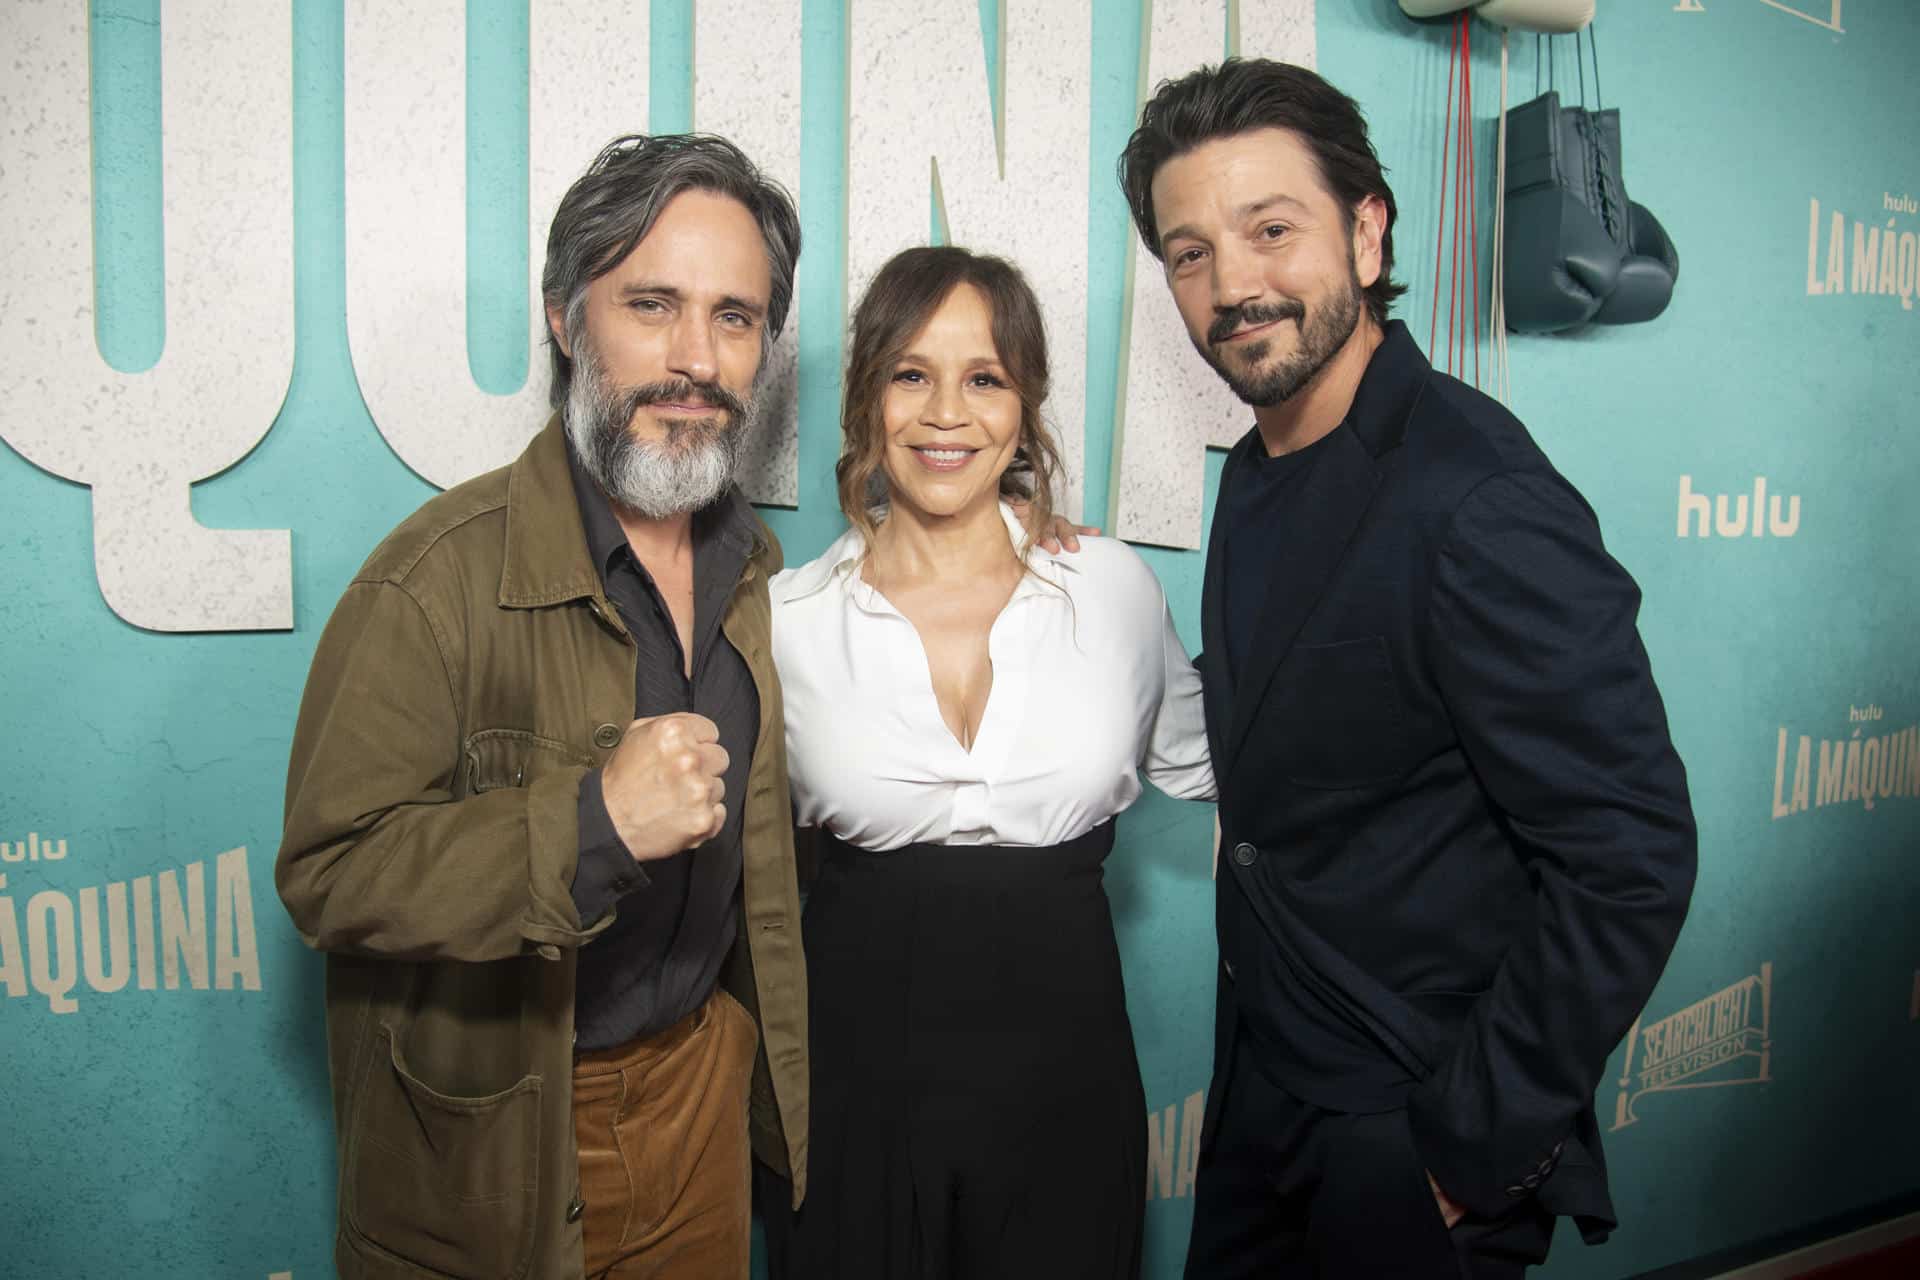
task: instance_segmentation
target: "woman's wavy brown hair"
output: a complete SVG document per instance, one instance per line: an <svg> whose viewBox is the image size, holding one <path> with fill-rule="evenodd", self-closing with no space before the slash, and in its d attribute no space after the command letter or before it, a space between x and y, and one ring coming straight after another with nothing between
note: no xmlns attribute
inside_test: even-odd
<svg viewBox="0 0 1920 1280"><path fill-rule="evenodd" d="M928 246L906 249L889 260L873 278L853 317L842 412L843 445L836 469L840 505L849 523L871 543L876 527L871 508L886 502L884 397L896 363L954 289L970 284L987 300L996 354L1022 404L1020 435L1013 461L1000 479L1000 494L1029 503L1028 529L1046 529L1052 521L1054 488L1061 471L1059 449L1041 417L1050 382L1045 326L1036 296L1018 269L1006 260L950 246ZM1031 532L1019 550L1023 557L1031 541Z"/></svg>

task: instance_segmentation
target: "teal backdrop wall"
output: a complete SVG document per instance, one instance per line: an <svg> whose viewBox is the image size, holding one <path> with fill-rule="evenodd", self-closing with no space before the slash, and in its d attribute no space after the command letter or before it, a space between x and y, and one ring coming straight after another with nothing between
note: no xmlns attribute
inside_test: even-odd
<svg viewBox="0 0 1920 1280"><path fill-rule="evenodd" d="M1642 629L1694 787L1702 865L1692 917L1641 1023L1616 1052L1598 1094L1623 1229L1597 1251L1563 1230L1547 1276L1633 1276L1835 1219L1912 1211L1920 1191L1920 320L1914 304L1920 197L1920 7L1896 0L1613 0L1597 26L1606 104L1623 110L1628 188L1669 228L1684 262L1673 306L1652 324L1512 341L1514 408L1598 511L1609 545L1645 588ZM318 631L349 576L383 533L434 491L390 447L363 401L347 327L346 0L293 0L290 8L292 371L284 402L256 448L191 491L192 516L209 529L290 529L292 628L181 633L130 626L101 594L92 490L26 461L22 445L86 349L0 386L0 524L0 1263L6 1277L313 1278L330 1273L334 1170L321 1016L321 962L300 946L271 889L284 772L298 698ZM1194 1141L1209 1068L1213 979L1211 810L1149 794L1126 818L1108 872L1149 1105L1148 1276L1177 1276L1190 1218ZM91 91L92 242L98 354L122 374L160 368L186 335L168 330L161 41L183 2L20 3L25 22L83 21L89 55L59 73ZM819 552L842 528L832 497L848 205L849 0L801 4L799 439L795 506L764 509L794 564ZM1406 21L1392 0L1184 5L1226 51L1281 9L1310 25L1319 70L1363 102L1400 202L1401 314L1427 335L1451 29ZM526 374L528 0L467 0L467 328L474 381L504 393ZM1094 5L1089 72L1084 423L1083 511L1104 523L1112 495L1133 242L1111 170L1137 108L1150 3ZM695 0L653 0L639 129L679 131L693 120ZM987 74L931 95L999 100L1004 27L1069 0L985 0L942 34ZM1481 272L1487 271L1498 34L1475 28ZM1190 648L1198 647L1199 552L1144 546ZM101 440L198 429L109 408L57 428ZM0 150L0 188L47 139L15 100ZM166 546L117 548L135 579L172 571ZM1514 101L1532 96L1535 41L1514 38ZM15 299L1 345L55 314ZM241 334L224 356L236 381L255 357ZM239 227L259 192L223 193ZM1209 518L1219 453L1207 455L1202 495ZM6 245L14 277L42 246ZM82 201L82 191L33 191L33 201ZM423 242L461 234L458 226L421 226ZM1573 52L1563 45L1557 83L1570 88Z"/></svg>

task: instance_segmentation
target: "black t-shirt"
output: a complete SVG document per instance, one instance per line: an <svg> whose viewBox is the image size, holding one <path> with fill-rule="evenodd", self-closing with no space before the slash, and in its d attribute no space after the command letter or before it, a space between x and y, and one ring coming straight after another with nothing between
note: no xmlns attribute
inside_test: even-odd
<svg viewBox="0 0 1920 1280"><path fill-rule="evenodd" d="M1247 658L1259 649L1258 635L1276 566L1305 536L1302 499L1315 482L1315 470L1335 432L1289 454L1269 457L1258 437L1218 498L1220 517L1217 536L1225 536L1222 568L1228 679L1237 687ZM1287 1026L1287 1043L1273 1047L1293 1070L1273 1082L1319 1105L1342 1110L1351 1105L1346 1089L1356 1090L1356 1097L1400 1079L1402 1073L1368 1036L1314 990L1312 984L1292 977L1279 981L1255 979L1274 1016L1268 1023ZM1266 935L1236 877L1224 875L1219 922L1223 958L1247 957L1263 946L1250 942ZM1332 1094L1306 1089L1309 1082L1335 1082ZM1243 1020L1240 1034L1258 1037L1253 1027ZM1260 694L1251 690L1234 693L1236 699ZM1288 971L1281 960L1268 973Z"/></svg>
<svg viewBox="0 0 1920 1280"><path fill-rule="evenodd" d="M1229 676L1236 683L1267 604L1267 591L1275 560L1299 539L1299 498L1332 433L1296 451L1269 457L1255 430L1254 446L1217 500L1221 509L1218 526L1224 536L1223 569L1225 630Z"/></svg>

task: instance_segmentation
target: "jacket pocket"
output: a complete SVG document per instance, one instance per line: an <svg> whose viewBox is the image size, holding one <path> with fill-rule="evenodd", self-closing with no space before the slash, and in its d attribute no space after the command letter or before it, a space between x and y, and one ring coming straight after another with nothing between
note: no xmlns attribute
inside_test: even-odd
<svg viewBox="0 0 1920 1280"><path fill-rule="evenodd" d="M438 1092L409 1072L391 1028L381 1023L375 1030L369 1061L355 1100L343 1193L344 1213L355 1233L375 1247L435 1275L467 1280L514 1280L525 1275L531 1259L537 1198L541 1079L530 1074L506 1090L486 1097L457 1097Z"/></svg>
<svg viewBox="0 0 1920 1280"><path fill-rule="evenodd" d="M1288 779L1301 786L1331 790L1355 788L1387 782L1401 774L1406 751L1404 714L1385 640L1377 635L1333 643L1295 646L1278 678L1286 682L1287 694L1275 717L1292 748L1286 753Z"/></svg>
<svg viewBox="0 0 1920 1280"><path fill-rule="evenodd" d="M465 765L465 794L477 794L498 789L526 786L543 775L568 766L594 767L599 763L594 756L564 742L516 729L490 728L473 732L466 740L463 753Z"/></svg>

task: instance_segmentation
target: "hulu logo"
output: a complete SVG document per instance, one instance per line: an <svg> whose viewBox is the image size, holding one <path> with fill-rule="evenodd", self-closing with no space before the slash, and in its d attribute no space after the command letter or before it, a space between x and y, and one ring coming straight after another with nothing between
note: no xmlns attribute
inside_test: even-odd
<svg viewBox="0 0 1920 1280"><path fill-rule="evenodd" d="M1800 495L1773 495L1769 501L1766 477L1756 477L1750 494L1743 492L1736 495L1699 493L1694 492L1690 475L1683 474L1679 480L1676 537L1754 537L1792 537L1798 530L1801 512Z"/></svg>

